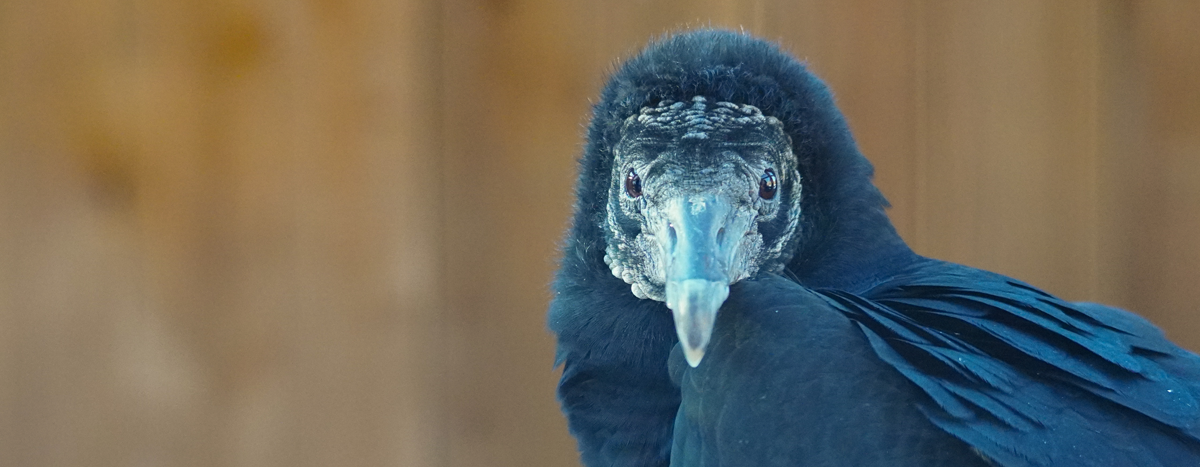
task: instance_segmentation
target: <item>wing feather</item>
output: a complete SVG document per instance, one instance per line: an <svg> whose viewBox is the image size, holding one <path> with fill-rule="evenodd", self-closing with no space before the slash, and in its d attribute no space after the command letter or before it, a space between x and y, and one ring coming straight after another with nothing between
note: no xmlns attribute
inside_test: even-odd
<svg viewBox="0 0 1200 467"><path fill-rule="evenodd" d="M967 442L1000 466L1169 465L1200 459L1200 358L1172 344L1150 322L1123 311L1092 304L1077 304L1063 301L1033 287L1005 277L949 263L932 262L906 275L894 277L859 295L839 290L820 290L827 300L859 325L876 354L922 390L930 400L920 408L935 425Z"/></svg>

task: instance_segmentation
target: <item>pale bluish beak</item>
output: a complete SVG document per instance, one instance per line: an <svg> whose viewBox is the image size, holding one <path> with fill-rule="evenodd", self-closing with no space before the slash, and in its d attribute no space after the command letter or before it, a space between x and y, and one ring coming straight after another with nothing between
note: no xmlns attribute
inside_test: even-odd
<svg viewBox="0 0 1200 467"><path fill-rule="evenodd" d="M694 195L673 199L666 205L667 231L657 235L667 259L665 289L666 304L672 311L677 332L686 360L693 368L700 364L712 334L717 312L728 296L731 279L730 265L737 254L735 250L746 227L739 225L727 236L726 232L731 216L732 204L713 195Z"/></svg>
<svg viewBox="0 0 1200 467"><path fill-rule="evenodd" d="M687 279L679 281L668 281L666 287L667 306L672 309L677 332L686 360L690 366L696 367L700 364L711 336L717 312L729 294L729 287L727 283L697 279Z"/></svg>

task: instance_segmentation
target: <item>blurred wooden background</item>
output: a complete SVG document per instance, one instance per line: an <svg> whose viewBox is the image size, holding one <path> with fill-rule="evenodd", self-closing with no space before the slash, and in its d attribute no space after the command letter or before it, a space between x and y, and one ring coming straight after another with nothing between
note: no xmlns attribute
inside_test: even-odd
<svg viewBox="0 0 1200 467"><path fill-rule="evenodd" d="M921 253L1011 274L1070 298L1114 303L1146 314L1192 350L1200 347L1200 7L1195 2L1094 0L981 2L916 0L694 1L373 0L331 1L6 0L0 3L0 466L564 466L578 463L553 396L552 342L543 319L558 241L569 216L574 165L589 107L612 64L663 32L702 25L739 27L782 42L829 82L895 208L891 213L902 234Z"/></svg>

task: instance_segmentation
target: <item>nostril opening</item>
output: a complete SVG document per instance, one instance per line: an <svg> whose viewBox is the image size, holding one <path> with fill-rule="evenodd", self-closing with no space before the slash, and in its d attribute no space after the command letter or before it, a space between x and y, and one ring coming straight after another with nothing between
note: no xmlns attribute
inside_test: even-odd
<svg viewBox="0 0 1200 467"><path fill-rule="evenodd" d="M716 238L716 243L719 245L723 244L724 240L725 232L725 228L723 227L718 230Z"/></svg>
<svg viewBox="0 0 1200 467"><path fill-rule="evenodd" d="M675 253L674 252L677 242L677 234L673 224L668 224L668 228L669 242L671 253Z"/></svg>

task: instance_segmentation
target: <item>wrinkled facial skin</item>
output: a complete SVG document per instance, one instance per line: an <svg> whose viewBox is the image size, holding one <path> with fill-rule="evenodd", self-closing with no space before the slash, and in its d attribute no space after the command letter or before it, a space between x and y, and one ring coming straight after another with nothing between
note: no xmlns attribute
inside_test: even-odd
<svg viewBox="0 0 1200 467"><path fill-rule="evenodd" d="M800 177L791 144L778 119L762 115L756 107L725 102L712 103L699 95L687 103L666 101L626 119L616 148L608 201L606 261L616 276L629 283L635 296L666 302L675 314L677 329L690 364L699 364L717 310L728 294L728 286L761 272L780 272L792 251L800 214Z"/></svg>

